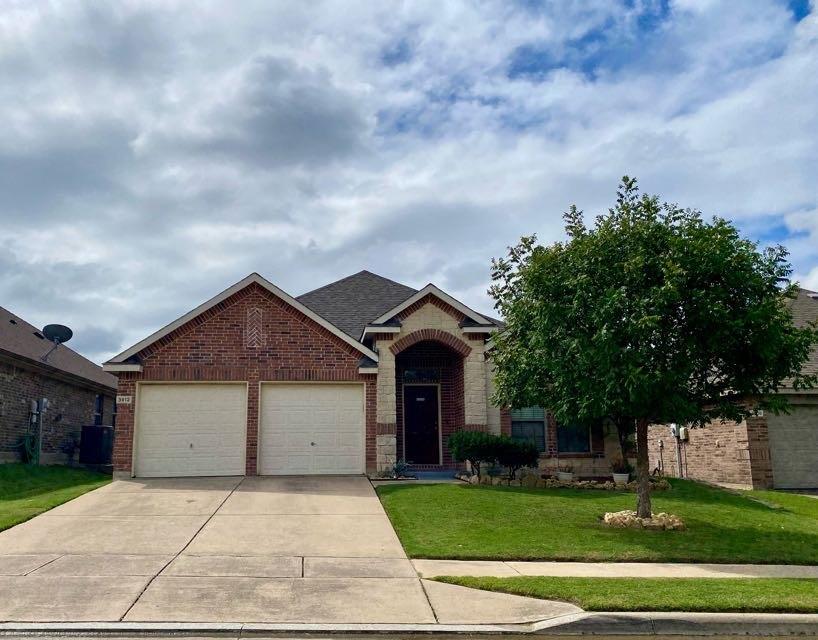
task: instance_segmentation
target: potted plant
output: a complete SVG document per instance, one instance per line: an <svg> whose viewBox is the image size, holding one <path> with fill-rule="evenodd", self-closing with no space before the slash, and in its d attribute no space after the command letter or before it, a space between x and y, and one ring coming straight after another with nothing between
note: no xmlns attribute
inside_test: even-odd
<svg viewBox="0 0 818 640"><path fill-rule="evenodd" d="M563 464L558 467L557 474L557 479L561 482L572 482L574 476L573 471L573 467L568 464Z"/></svg>
<svg viewBox="0 0 818 640"><path fill-rule="evenodd" d="M614 483L617 485L624 485L628 483L632 469L630 464L625 458L617 458L612 462L611 467Z"/></svg>

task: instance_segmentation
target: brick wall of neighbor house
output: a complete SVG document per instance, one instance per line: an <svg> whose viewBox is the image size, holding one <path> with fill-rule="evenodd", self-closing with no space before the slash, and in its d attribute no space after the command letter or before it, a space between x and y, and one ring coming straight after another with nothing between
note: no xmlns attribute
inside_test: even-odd
<svg viewBox="0 0 818 640"><path fill-rule="evenodd" d="M756 488L772 487L772 470L769 449L767 422L765 417L753 417L739 423L731 422L723 423L716 421L702 428L689 429L689 440L681 443L681 459L682 475L689 478L728 485ZM671 435L668 425L650 425L649 430L649 451L651 470L662 466L664 475L675 477L680 477L675 440ZM664 446L660 447L660 440Z"/></svg>
<svg viewBox="0 0 818 640"><path fill-rule="evenodd" d="M260 286L252 284L187 323L139 354L143 367L142 373L119 373L119 395L133 395L137 381L242 381L248 383L246 474L255 476L257 456L259 383L266 381L353 381L365 383L366 459L367 469L374 469L376 455L375 376L358 374L358 365L361 353ZM120 473L131 472L135 405L119 405L114 452L114 470ZM247 331L249 318L253 318L253 328L261 330L249 341Z"/></svg>
<svg viewBox="0 0 818 640"><path fill-rule="evenodd" d="M0 462L18 460L19 456L18 444L28 427L30 401L45 397L50 404L43 421L43 438L42 461L50 463L60 463L69 461L62 449L75 436L77 443L82 425L93 424L97 391L44 375L29 368L24 368L10 362L0 361ZM110 424L113 407L113 390L104 396L104 424Z"/></svg>

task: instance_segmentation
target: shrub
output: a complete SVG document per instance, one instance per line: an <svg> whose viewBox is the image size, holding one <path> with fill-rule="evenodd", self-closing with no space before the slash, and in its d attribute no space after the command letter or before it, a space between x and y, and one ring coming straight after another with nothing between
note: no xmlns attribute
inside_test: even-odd
<svg viewBox="0 0 818 640"><path fill-rule="evenodd" d="M454 433L449 437L448 444L452 457L456 461L469 463L473 472L480 478L481 472L481 463L497 463L497 454L495 444L496 436L480 431L459 431Z"/></svg>
<svg viewBox="0 0 818 640"><path fill-rule="evenodd" d="M536 448L532 443L516 441L507 436L500 436L478 431L458 431L450 436L448 443L453 459L459 462L468 462L471 466L473 472L480 477L483 465L487 466L490 471L497 465L508 469L509 478L515 478L517 471L523 467L533 467L537 466L539 454ZM500 475L495 471L489 475Z"/></svg>
<svg viewBox="0 0 818 640"><path fill-rule="evenodd" d="M633 469L631 465L628 460L620 457L614 460L611 464L612 472L617 474L632 473Z"/></svg>
<svg viewBox="0 0 818 640"><path fill-rule="evenodd" d="M536 446L530 442L517 441L507 436L494 436L495 442L497 462L508 469L509 479L514 479L518 470L524 467L535 467L538 465L539 453Z"/></svg>

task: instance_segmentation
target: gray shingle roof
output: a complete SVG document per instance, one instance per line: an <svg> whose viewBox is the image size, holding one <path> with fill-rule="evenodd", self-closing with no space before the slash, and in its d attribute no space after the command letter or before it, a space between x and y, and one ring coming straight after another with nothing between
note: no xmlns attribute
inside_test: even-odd
<svg viewBox="0 0 818 640"><path fill-rule="evenodd" d="M117 387L117 379L99 366L71 349L66 345L61 345L50 354L46 363L42 363L41 358L53 347L53 343L41 337L40 330L4 308L0 307L0 351L15 356L21 357L42 366L51 367L58 370L113 389Z"/></svg>
<svg viewBox="0 0 818 640"><path fill-rule="evenodd" d="M799 327L806 327L808 323L818 321L818 293L804 289L799 289L797 297L791 301L791 308L794 324ZM802 370L808 374L818 374L818 347L812 349L812 351ZM813 389L812 392L818 392L818 389Z"/></svg>
<svg viewBox="0 0 818 640"><path fill-rule="evenodd" d="M355 339L359 341L365 325L415 294L417 290L373 273L365 270L296 297L296 299Z"/></svg>

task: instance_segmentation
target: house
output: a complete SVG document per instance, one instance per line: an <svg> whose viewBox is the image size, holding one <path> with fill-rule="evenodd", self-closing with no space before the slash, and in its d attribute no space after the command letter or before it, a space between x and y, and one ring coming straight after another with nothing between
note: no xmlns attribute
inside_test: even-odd
<svg viewBox="0 0 818 640"><path fill-rule="evenodd" d="M118 409L113 461L118 476L149 476L385 473L399 460L408 461L415 470L441 470L457 468L447 447L447 436L460 429L485 430L535 440L543 452L543 466L552 465L558 446L583 469L608 474L603 431L562 434L546 413L536 409L510 411L493 406L490 338L502 323L474 310L431 284L417 290L364 270L296 298L254 273L107 362L103 367L118 377Z"/></svg>
<svg viewBox="0 0 818 640"><path fill-rule="evenodd" d="M66 452L78 441L81 426L91 424L113 424L114 399L117 379L64 344L49 353L54 345L46 339L38 329L0 306L0 462L18 461L20 457L20 441L30 429L31 415L31 403L43 398L49 399L48 407L43 416L42 463L67 462Z"/></svg>
<svg viewBox="0 0 818 640"><path fill-rule="evenodd" d="M686 439L672 437L669 425L652 425L649 429L649 441L651 468L661 470L665 475L690 478L747 488L818 489L818 389L798 390L786 385L778 392L786 395L790 405L789 413L777 415L767 412L740 422L713 422L701 428L687 430ZM791 304L794 323L801 327L818 320L818 293L801 288ZM804 367L805 373L818 374L818 347L812 352Z"/></svg>

